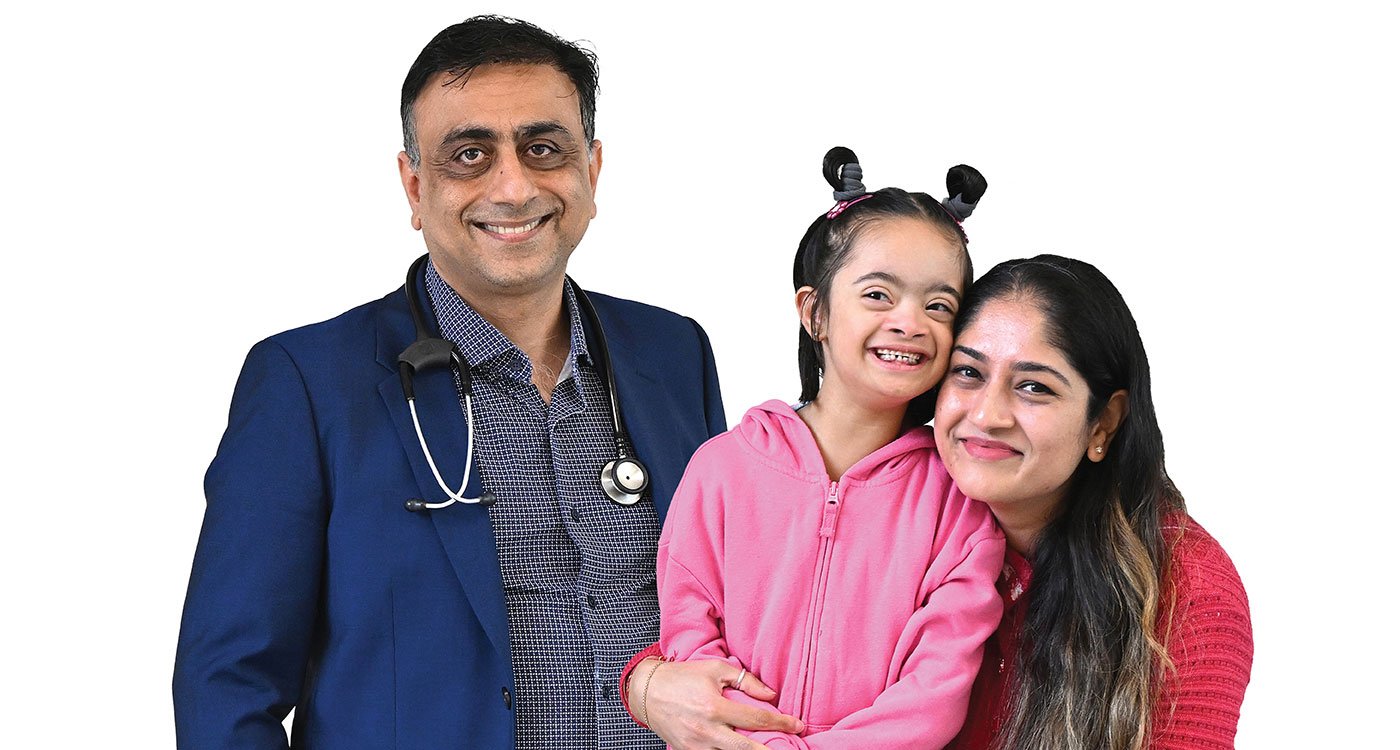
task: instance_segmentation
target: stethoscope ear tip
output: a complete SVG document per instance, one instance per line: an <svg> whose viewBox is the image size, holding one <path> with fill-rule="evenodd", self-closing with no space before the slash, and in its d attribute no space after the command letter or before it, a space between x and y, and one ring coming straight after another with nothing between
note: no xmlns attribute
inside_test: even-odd
<svg viewBox="0 0 1400 750"><path fill-rule="evenodd" d="M404 503L405 510L413 513L417 513L422 511L426 508L426 504L424 500L417 498L411 498Z"/></svg>

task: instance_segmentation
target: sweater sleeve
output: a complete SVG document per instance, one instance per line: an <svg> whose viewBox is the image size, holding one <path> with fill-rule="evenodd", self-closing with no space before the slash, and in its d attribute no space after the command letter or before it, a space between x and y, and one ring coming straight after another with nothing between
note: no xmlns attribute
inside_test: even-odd
<svg viewBox="0 0 1400 750"><path fill-rule="evenodd" d="M803 737L771 732L748 733L753 739L774 748L799 748L805 750L840 750L875 747L890 750L942 747L952 740L965 720L971 687L981 663L983 645L997 627L1004 609L994 583L1004 563L1005 541L987 512L967 514L975 526L959 530L958 543L949 544L949 562L936 561L927 574L923 601L901 633L898 656L903 660L897 677L870 706L846 716L828 730Z"/></svg>
<svg viewBox="0 0 1400 750"><path fill-rule="evenodd" d="M1253 653L1252 628L1246 594L1239 575L1223 548L1194 522L1187 520L1185 529L1172 554L1176 604L1167 631L1167 644L1173 667L1163 678L1162 693L1153 717L1153 750L1232 749L1241 705L1250 676Z"/></svg>

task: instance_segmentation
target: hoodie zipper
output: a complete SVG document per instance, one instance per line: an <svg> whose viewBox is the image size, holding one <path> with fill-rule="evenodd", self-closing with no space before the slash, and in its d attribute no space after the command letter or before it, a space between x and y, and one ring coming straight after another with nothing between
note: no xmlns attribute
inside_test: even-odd
<svg viewBox="0 0 1400 750"><path fill-rule="evenodd" d="M803 650L802 665L799 681L799 698L794 714L805 721L810 708L815 687L814 674L817 662L817 649L821 628L822 612L827 589L837 515L840 509L837 481L831 481L825 497L818 534L819 544L812 591L809 596L807 624Z"/></svg>

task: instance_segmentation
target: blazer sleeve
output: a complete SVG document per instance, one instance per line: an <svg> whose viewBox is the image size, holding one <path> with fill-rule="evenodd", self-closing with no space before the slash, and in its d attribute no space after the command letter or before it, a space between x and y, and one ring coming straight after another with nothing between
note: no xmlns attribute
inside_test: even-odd
<svg viewBox="0 0 1400 750"><path fill-rule="evenodd" d="M702 360L704 387L704 407L706 416L708 436L713 437L724 432L727 428L714 355L708 336L699 323L691 319L700 343Z"/></svg>
<svg viewBox="0 0 1400 750"><path fill-rule="evenodd" d="M900 636L899 649L903 661L896 680L883 691L870 706L846 716L828 730L804 737L774 732L743 732L772 748L800 748L806 750L855 750L861 748L882 748L889 750L943 747L956 736L965 719L973 681L980 667L983 645L998 625L1004 608L994 582L1004 563L1005 541L987 514L975 514L977 526L960 530L963 544L951 545L947 561L935 560L925 579L924 598Z"/></svg>
<svg viewBox="0 0 1400 750"><path fill-rule="evenodd" d="M227 430L205 478L207 504L185 603L174 670L173 691L178 747L205 750L220 748L288 748L282 722L299 699L317 615L328 510L316 425L306 384L289 353L273 339L252 348L236 385Z"/></svg>

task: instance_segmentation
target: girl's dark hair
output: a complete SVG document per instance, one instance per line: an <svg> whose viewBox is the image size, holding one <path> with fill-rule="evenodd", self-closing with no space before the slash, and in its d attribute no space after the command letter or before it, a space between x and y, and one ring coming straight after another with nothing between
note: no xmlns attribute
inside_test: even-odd
<svg viewBox="0 0 1400 750"><path fill-rule="evenodd" d="M819 390L824 363L821 345L815 338L829 308L831 287L834 276L845 264L857 240L866 228L881 221L894 218L915 218L927 221L942 232L960 248L964 293L972 286L973 268L967 249L967 238L960 224L971 212L986 190L987 183L978 171L966 165L958 165L949 170L947 177L950 198L941 203L926 193L912 193L891 186L865 195L859 180L859 164L855 153L844 147L834 147L826 153L822 167L823 175L836 194L861 196L843 201L847 203L817 217L809 227L798 246L793 267L794 291L808 285L814 289L809 324L814 332L810 336L804 327L799 328L798 365L801 384L800 401L809 402L815 399ZM916 398L908 405L904 422L909 425L924 424L932 418L936 388Z"/></svg>
<svg viewBox="0 0 1400 750"><path fill-rule="evenodd" d="M1000 747L1019 750L1144 749L1151 738L1151 717L1162 680L1171 667L1161 624L1169 624L1174 595L1165 591L1172 541L1163 538L1163 514L1184 511L1183 499L1165 471L1163 440L1152 402L1148 359L1134 319L1116 287L1093 265L1053 254L997 264L972 286L954 326L958 333L973 323L987 303L1010 298L1034 303L1044 317L1044 336L1088 383L1091 394L1086 421L1098 418L1114 392L1127 391L1127 409L1102 462L1081 459L1058 514L1036 540L1024 628L1017 654L1019 685L1011 699Z"/></svg>

